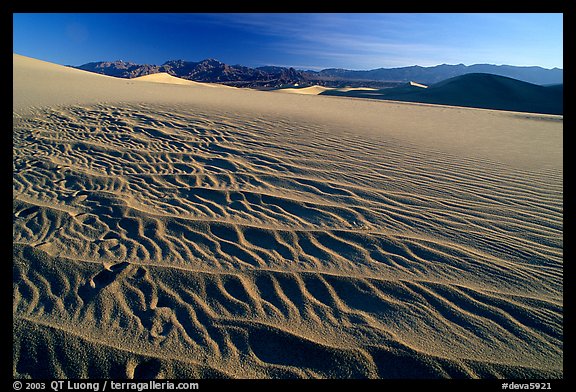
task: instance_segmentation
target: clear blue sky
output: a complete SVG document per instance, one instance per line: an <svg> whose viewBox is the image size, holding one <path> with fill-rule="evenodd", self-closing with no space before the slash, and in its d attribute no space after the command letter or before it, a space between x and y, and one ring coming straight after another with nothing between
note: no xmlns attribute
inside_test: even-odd
<svg viewBox="0 0 576 392"><path fill-rule="evenodd" d="M253 67L265 65L293 66L298 69L346 68L359 70L417 65L426 66L463 63L467 65L481 63L563 68L563 15L538 13L504 14L495 13L479 14L401 14L319 13L297 14L278 13L274 14L73 14L13 14L13 52L63 65L80 65L88 62L120 59L137 63L160 64L168 60L178 59L197 61L207 58L214 58L229 64L240 64Z"/></svg>

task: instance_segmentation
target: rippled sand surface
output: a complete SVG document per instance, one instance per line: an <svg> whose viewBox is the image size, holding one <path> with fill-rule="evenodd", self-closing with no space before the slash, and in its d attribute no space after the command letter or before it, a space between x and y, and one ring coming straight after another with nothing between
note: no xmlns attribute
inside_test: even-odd
<svg viewBox="0 0 576 392"><path fill-rule="evenodd" d="M563 376L563 262L562 117L436 106L374 102L337 98L116 80L15 57L15 100L13 134L13 377L100 378L184 377L237 378L559 378ZM50 82L69 92L60 100L49 95ZM46 73L34 80L38 68ZM82 83L93 88L87 95Z"/></svg>

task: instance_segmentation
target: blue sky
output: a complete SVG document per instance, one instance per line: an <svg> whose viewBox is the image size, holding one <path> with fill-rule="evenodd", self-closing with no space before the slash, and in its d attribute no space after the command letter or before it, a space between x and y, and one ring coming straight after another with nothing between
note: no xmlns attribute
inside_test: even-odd
<svg viewBox="0 0 576 392"><path fill-rule="evenodd" d="M429 13L423 14L363 14L357 13L259 14L73 14L37 14L13 14L13 52L63 65L80 65L88 62L120 59L137 63L160 64L168 60L178 59L197 61L207 58L214 58L229 64L240 64L253 67L265 65L292 66L298 69L319 70L325 68L370 69L408 66L412 65L429 66L441 64L471 64L482 63L563 68L563 14L522 13L452 14Z"/></svg>

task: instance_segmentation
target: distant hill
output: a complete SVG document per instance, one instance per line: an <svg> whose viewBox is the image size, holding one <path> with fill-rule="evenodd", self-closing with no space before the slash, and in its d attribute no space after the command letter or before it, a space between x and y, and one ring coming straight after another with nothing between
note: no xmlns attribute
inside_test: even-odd
<svg viewBox="0 0 576 392"><path fill-rule="evenodd" d="M535 84L563 84L563 69L548 69L537 67L522 67L503 65L478 64L469 66L459 65L442 65L431 67L414 66L398 68L382 68L365 71L358 71L342 69L326 69L318 72L297 70L293 68L273 66L253 68L237 65L229 65L214 59L207 59L197 62L178 60L172 60L160 65L139 64L121 61L105 61L88 63L75 68L116 77L131 78L162 72L185 79L201 82L221 83L241 87L274 88L297 83L301 86L319 85L329 87L371 87L375 88L392 87L411 81L426 84L433 84L454 77L472 73L488 73L512 78Z"/></svg>
<svg viewBox="0 0 576 392"><path fill-rule="evenodd" d="M362 98L380 99L471 107L548 114L563 114L563 85L556 85L546 87L502 76L483 73L474 73L454 77L432 85L427 88L423 88L407 84L401 87L368 91L356 90L344 91L325 91L320 95L332 95Z"/></svg>

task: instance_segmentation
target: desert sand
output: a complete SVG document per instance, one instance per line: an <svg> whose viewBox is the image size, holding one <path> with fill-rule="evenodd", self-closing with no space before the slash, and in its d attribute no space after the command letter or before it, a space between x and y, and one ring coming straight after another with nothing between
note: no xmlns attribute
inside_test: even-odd
<svg viewBox="0 0 576 392"><path fill-rule="evenodd" d="M563 116L296 94L284 94L193 84L155 83L112 78L13 55L13 376L72 378L487 378L563 378Z"/></svg>
<svg viewBox="0 0 576 392"><path fill-rule="evenodd" d="M359 91L377 91L377 89L368 87L345 87L343 88L336 88L333 90L338 91L344 92Z"/></svg>
<svg viewBox="0 0 576 392"><path fill-rule="evenodd" d="M275 90L271 90L275 92L290 93L296 94L313 95L318 95L323 92L331 89L326 87L315 85L312 86L300 88L283 88Z"/></svg>
<svg viewBox="0 0 576 392"><path fill-rule="evenodd" d="M333 88L316 85L307 87L291 88L281 88L269 91L285 93L301 94L308 95L318 95L324 92L329 91L346 92L350 92L363 91L361 92L370 91L377 91L377 89L365 87L360 87L354 88L350 87L340 88Z"/></svg>
<svg viewBox="0 0 576 392"><path fill-rule="evenodd" d="M173 84L193 86L197 86L201 85L208 86L212 86L214 85L204 83L200 83L180 78L171 75L167 73L162 72L162 73L151 74L138 77L131 79L133 81L139 81L160 83Z"/></svg>

